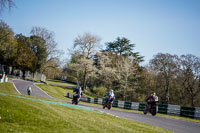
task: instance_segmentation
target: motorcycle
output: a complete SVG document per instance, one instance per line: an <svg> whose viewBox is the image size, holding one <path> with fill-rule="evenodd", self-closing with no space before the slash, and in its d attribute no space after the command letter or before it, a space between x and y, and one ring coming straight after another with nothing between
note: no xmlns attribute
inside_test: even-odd
<svg viewBox="0 0 200 133"><path fill-rule="evenodd" d="M153 101L149 104L146 104L144 111L145 116L147 113L148 112L149 112L153 115L151 116L155 116L158 111L158 101Z"/></svg>
<svg viewBox="0 0 200 133"><path fill-rule="evenodd" d="M105 109L106 106L109 110L110 110L112 106L112 97L110 96L106 98L105 97L105 101L103 105L103 109Z"/></svg>
<svg viewBox="0 0 200 133"><path fill-rule="evenodd" d="M78 94L74 94L72 100L72 104L78 105L77 104L79 103L80 99L80 95Z"/></svg>

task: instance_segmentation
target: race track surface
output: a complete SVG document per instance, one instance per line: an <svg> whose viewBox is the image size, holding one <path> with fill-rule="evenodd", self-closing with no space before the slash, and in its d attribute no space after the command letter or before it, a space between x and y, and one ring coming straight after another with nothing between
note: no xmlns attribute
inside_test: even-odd
<svg viewBox="0 0 200 133"><path fill-rule="evenodd" d="M102 109L102 107L95 106L83 104L79 104L79 106L82 106L98 110L103 112L108 113L117 117L119 117L131 120L136 121L143 123L149 124L163 128L170 130L177 133L200 133L200 124L198 123L191 122L169 118L157 116L151 116L150 114L146 115L132 112L123 111L112 109L110 110L106 109ZM35 86L33 82L24 80L13 80L13 82L17 90L22 94L27 95L27 87L30 86L31 86L33 92L30 94L33 96L42 97L51 99L55 99L59 100L59 99L49 96L48 94L38 87ZM72 103L68 101L66 101L64 102L70 103ZM63 101L62 99L61 101Z"/></svg>

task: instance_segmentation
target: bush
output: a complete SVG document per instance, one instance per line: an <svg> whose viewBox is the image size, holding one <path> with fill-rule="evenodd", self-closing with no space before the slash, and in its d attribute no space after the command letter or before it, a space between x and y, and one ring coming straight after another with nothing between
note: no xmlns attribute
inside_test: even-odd
<svg viewBox="0 0 200 133"><path fill-rule="evenodd" d="M107 92L105 88L103 87L93 87L95 88L88 89L84 91L84 95L85 94L92 97L97 97L101 98L104 97L104 96Z"/></svg>
<svg viewBox="0 0 200 133"><path fill-rule="evenodd" d="M98 97L105 97L103 96L107 93L105 88L103 87L98 87L96 88L97 87L93 88L93 90L94 94Z"/></svg>

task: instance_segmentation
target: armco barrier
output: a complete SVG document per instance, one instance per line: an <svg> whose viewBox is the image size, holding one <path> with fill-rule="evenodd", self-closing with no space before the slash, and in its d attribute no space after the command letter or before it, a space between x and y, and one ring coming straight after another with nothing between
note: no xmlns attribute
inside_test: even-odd
<svg viewBox="0 0 200 133"><path fill-rule="evenodd" d="M94 103L97 104L98 104L98 98L94 98Z"/></svg>
<svg viewBox="0 0 200 133"><path fill-rule="evenodd" d="M73 98L73 94L69 93L68 92L68 97L71 98Z"/></svg>
<svg viewBox="0 0 200 133"><path fill-rule="evenodd" d="M114 107L118 107L118 100L114 100L113 108Z"/></svg>
<svg viewBox="0 0 200 133"><path fill-rule="evenodd" d="M163 113L165 114L178 116L187 117L191 118L200 119L200 107L183 107L178 105L164 104L159 104L158 107L158 113ZM143 111L144 111L146 104L146 103L131 102L116 100L114 100L113 107L128 109ZM85 101L89 103L94 103L102 105L105 101L106 100L101 98L97 98L83 97L85 98L80 100ZM66 92L66 96L70 98L73 98L73 94L67 93Z"/></svg>
<svg viewBox="0 0 200 133"><path fill-rule="evenodd" d="M139 106L139 111L144 111L145 109L146 104L142 103L140 103Z"/></svg>
<svg viewBox="0 0 200 133"><path fill-rule="evenodd" d="M130 110L132 106L132 103L130 102L126 102L125 100L124 105L124 109L129 109Z"/></svg>
<svg viewBox="0 0 200 133"><path fill-rule="evenodd" d="M90 103L94 103L94 98L89 98L88 96L88 102Z"/></svg>
<svg viewBox="0 0 200 133"><path fill-rule="evenodd" d="M105 97L102 101L102 104L104 104L106 100L105 101Z"/></svg>
<svg viewBox="0 0 200 133"><path fill-rule="evenodd" d="M196 119L200 119L200 107L195 107L195 117Z"/></svg>
<svg viewBox="0 0 200 133"><path fill-rule="evenodd" d="M158 107L158 113L160 113L167 114L168 110L168 104L159 104Z"/></svg>
<svg viewBox="0 0 200 133"><path fill-rule="evenodd" d="M180 116L192 118L194 118L195 112L195 107L181 107L181 111Z"/></svg>
<svg viewBox="0 0 200 133"><path fill-rule="evenodd" d="M122 101L118 100L118 108L124 108L124 101Z"/></svg>
<svg viewBox="0 0 200 133"><path fill-rule="evenodd" d="M174 105L168 104L168 109L167 114L171 115L180 116L180 107L181 109L180 105Z"/></svg>
<svg viewBox="0 0 200 133"><path fill-rule="evenodd" d="M135 102L132 102L131 109L134 110L139 110L139 103Z"/></svg>
<svg viewBox="0 0 200 133"><path fill-rule="evenodd" d="M103 100L100 98L98 98L98 103L96 103L102 105L103 104Z"/></svg>
<svg viewBox="0 0 200 133"><path fill-rule="evenodd" d="M90 99L92 99L88 97L87 100L88 103L90 103Z"/></svg>

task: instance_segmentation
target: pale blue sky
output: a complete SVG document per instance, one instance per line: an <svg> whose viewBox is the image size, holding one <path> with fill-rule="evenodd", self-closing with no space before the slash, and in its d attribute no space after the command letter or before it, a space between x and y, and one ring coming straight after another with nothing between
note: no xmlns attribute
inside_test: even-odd
<svg viewBox="0 0 200 133"><path fill-rule="evenodd" d="M200 57L200 0L14 0L16 4L17 8L13 8L10 12L6 11L0 16L14 31L16 33L21 33L28 36L30 31L33 26L41 26L55 33L55 39L59 46L59 48L67 52L67 48L71 48L73 44L73 40L80 34L87 32L100 36L102 39L101 44L105 45L105 42L110 42L115 40L119 36L128 38L132 43L136 44L135 51L140 52L141 56L145 56L145 63L148 63L153 56L159 52L181 55L190 53ZM66 53L64 57L68 57Z"/></svg>

